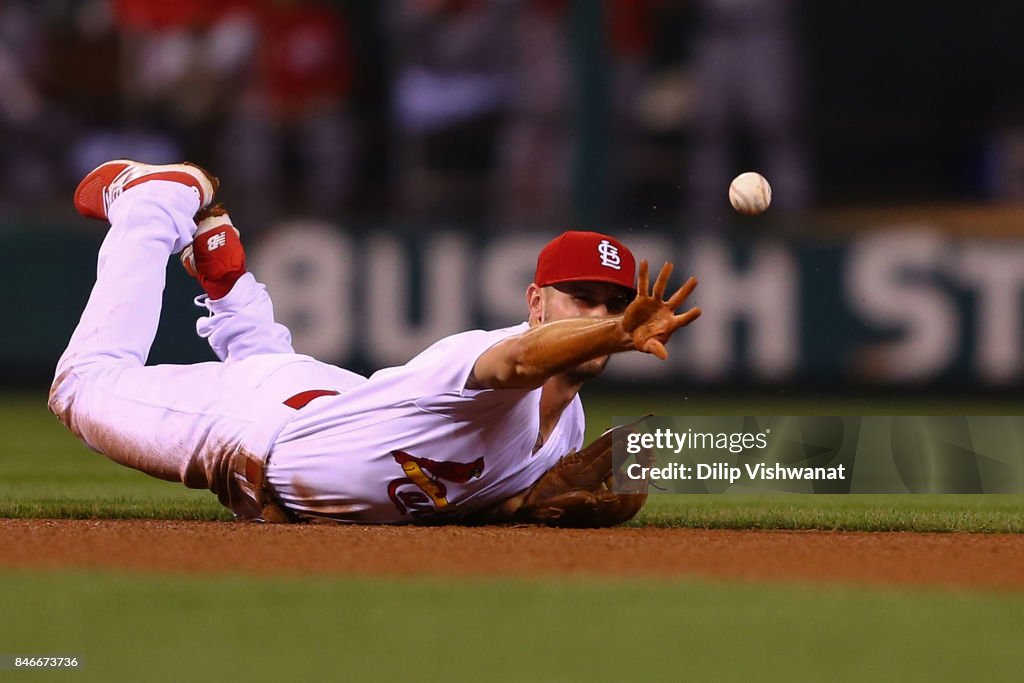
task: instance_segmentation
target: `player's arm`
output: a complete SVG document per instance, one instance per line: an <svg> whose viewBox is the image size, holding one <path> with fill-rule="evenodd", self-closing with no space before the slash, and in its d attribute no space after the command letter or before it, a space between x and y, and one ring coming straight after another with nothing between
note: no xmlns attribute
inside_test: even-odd
<svg viewBox="0 0 1024 683"><path fill-rule="evenodd" d="M520 335L508 338L491 347L477 359L469 384L469 388L537 388L549 378L590 359L634 348L632 338L621 328L622 315L611 318L576 318L541 324Z"/></svg>
<svg viewBox="0 0 1024 683"><path fill-rule="evenodd" d="M638 350L665 359L667 354L664 344L676 330L695 320L702 312L695 307L681 314L674 313L697 285L696 278L691 278L667 300L662 300L672 267L671 262L664 265L649 295L647 261L641 261L638 278L637 295L622 315L603 318L577 318L541 324L520 335L503 340L486 351L477 359L469 384L469 388L536 388L552 377L591 359L628 350Z"/></svg>

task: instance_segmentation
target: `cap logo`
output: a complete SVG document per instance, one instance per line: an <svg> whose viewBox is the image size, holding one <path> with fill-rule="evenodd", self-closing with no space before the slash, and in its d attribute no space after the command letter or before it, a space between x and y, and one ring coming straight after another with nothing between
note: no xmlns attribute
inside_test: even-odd
<svg viewBox="0 0 1024 683"><path fill-rule="evenodd" d="M600 258L601 265L607 267L617 270L621 270L621 258L619 254L618 248L607 240L602 240L597 247Z"/></svg>

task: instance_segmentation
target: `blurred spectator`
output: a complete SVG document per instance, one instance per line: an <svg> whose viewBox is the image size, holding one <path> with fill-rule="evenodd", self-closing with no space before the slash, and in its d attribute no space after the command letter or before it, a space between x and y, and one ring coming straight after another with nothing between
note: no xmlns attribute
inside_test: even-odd
<svg viewBox="0 0 1024 683"><path fill-rule="evenodd" d="M729 180L742 170L762 171L774 188L773 207L778 210L798 210L808 202L809 180L800 131L801 72L796 49L793 16L794 0L699 0L700 22L695 49L695 108L692 134L694 139L689 167L691 227L699 232L713 230L727 207L725 199Z"/></svg>
<svg viewBox="0 0 1024 683"><path fill-rule="evenodd" d="M87 130L71 151L72 174L76 179L101 162L116 157L136 158L151 163L169 163L186 158L215 168L209 140L216 137L216 123L223 118L227 105L237 97L237 78L250 57L253 41L244 27L231 31L224 17L232 14L236 1L215 4L199 0L180 0L172 3L143 0L92 0L92 15L100 14L100 6L107 6L117 48L110 63L82 66L64 65L72 80L94 73L110 74L116 79L116 92L108 93L106 85L93 83L81 89L85 92L93 91L93 99L108 105L88 118Z"/></svg>
<svg viewBox="0 0 1024 683"><path fill-rule="evenodd" d="M496 163L498 134L508 111L515 35L511 29L520 0L397 0L392 23L395 60L394 111L398 136L398 179L405 208L418 218L431 219L445 218L481 223L489 212L491 181Z"/></svg>
<svg viewBox="0 0 1024 683"><path fill-rule="evenodd" d="M615 195L628 194L637 177L643 174L642 129L638 120L638 105L651 78L652 64L654 9L659 0L609 0L606 6L606 30L609 46L612 108L611 153L612 161L608 181Z"/></svg>
<svg viewBox="0 0 1024 683"><path fill-rule="evenodd" d="M501 154L495 198L499 223L511 227L547 227L564 223L569 219L574 159L582 142L574 126L574 111L587 107L580 89L573 81L581 67L603 68L602 64L573 65L573 60L593 58L574 55L569 33L570 0L534 0L524 2L514 25L515 46L512 79L513 88L506 125L501 135ZM606 197L609 186L619 191L628 185L628 176L634 165L631 158L635 148L634 103L645 76L650 45L650 0L610 0L605 8L596 2L585 10L603 14L609 64L609 108L613 123L610 135L598 142L612 157L610 178L600 174L602 187L592 189L596 198ZM586 110L586 116L601 116L601 112Z"/></svg>
<svg viewBox="0 0 1024 683"><path fill-rule="evenodd" d="M0 138L3 142L3 156L0 160L0 201L5 206L18 206L30 203L46 193L52 184L54 171L46 144L47 102L38 86L46 59L46 48L38 8L31 2L8 1L0 4Z"/></svg>
<svg viewBox="0 0 1024 683"><path fill-rule="evenodd" d="M114 0L115 21L121 45L120 73L121 81L121 107L111 129L99 131L84 143L80 155L84 159L88 157L135 156L152 163L167 163L175 159L190 158L202 163L211 161L201 142L223 86L239 67L240 54L227 51L215 40L210 30L223 5L194 0L179 0L175 2L152 2L145 0ZM104 151L107 146L120 147L119 151Z"/></svg>
<svg viewBox="0 0 1024 683"><path fill-rule="evenodd" d="M154 3L148 0L116 0L116 17L124 49L122 68L125 104L118 132L94 137L81 151L87 157L112 144L137 150L138 156L156 164L170 160L163 157L188 158L218 170L230 179L223 194L237 218L256 228L266 225L287 209L331 215L337 212L350 184L351 135L344 103L354 74L345 21L333 4L314 0L231 0L217 4L199 0Z"/></svg>
<svg viewBox="0 0 1024 683"><path fill-rule="evenodd" d="M340 211L351 188L355 141L348 104L355 70L347 20L335 3L313 0L252 0L236 3L232 11L225 13L215 32L232 37L228 44L251 47L251 58L243 74L243 91L230 102L220 146L221 159L216 165L230 180L235 203L246 207L250 219L265 225L280 215L281 209L332 217ZM281 187L301 189L290 197L281 197Z"/></svg>
<svg viewBox="0 0 1024 683"><path fill-rule="evenodd" d="M515 38L513 65L510 70L511 93L507 122L500 133L498 170L494 190L494 217L499 225L516 228L545 227L562 224L567 218L573 148L573 134L570 115L572 91L566 18L569 0L529 0L522 4L510 29Z"/></svg>

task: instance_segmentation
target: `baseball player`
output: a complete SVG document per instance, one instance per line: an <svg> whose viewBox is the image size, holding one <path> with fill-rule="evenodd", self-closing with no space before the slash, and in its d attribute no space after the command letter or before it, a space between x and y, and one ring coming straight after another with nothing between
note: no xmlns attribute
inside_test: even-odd
<svg viewBox="0 0 1024 683"><path fill-rule="evenodd" d="M505 329L468 331L438 341L403 366L383 369L368 378L293 352L288 329L275 321L267 290L246 269L243 247L228 214L212 205L219 182L207 172L190 164L155 166L120 159L100 165L84 178L75 192L75 206L83 216L109 221L110 228L99 251L97 280L76 330L58 364L48 403L52 412L87 445L121 464L194 488L210 488L239 518L278 521L313 518L366 523L447 522L517 498L567 453L582 446L585 420L578 392L583 381L600 373L611 354L634 350L667 358L664 344L674 332L700 316L700 309L676 313L697 282L693 278L664 300L671 264L665 264L651 290L645 260L636 279L633 253L614 237L588 232L564 232L541 250L534 281L526 291L528 321ZM207 292L195 301L208 312L196 326L221 361L186 365L144 366L157 329L168 255L179 253L185 267Z"/></svg>

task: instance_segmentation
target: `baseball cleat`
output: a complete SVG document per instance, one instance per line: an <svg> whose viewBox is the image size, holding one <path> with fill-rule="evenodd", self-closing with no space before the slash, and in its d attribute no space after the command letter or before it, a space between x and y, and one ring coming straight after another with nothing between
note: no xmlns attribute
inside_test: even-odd
<svg viewBox="0 0 1024 683"><path fill-rule="evenodd" d="M105 162L88 173L79 184L74 195L74 204L77 211L85 217L106 221L108 208L125 190L150 180L164 180L182 183L194 189L200 196L202 210L211 204L219 185L218 179L202 168L190 163L162 165L151 165L125 159Z"/></svg>
<svg viewBox="0 0 1024 683"><path fill-rule="evenodd" d="M197 229L192 243L183 250L180 256L181 263L188 274L197 279L210 298L215 300L225 297L236 282L246 271L245 253L241 243L239 231L232 224L230 217L224 208L219 204L201 211L196 215Z"/></svg>

